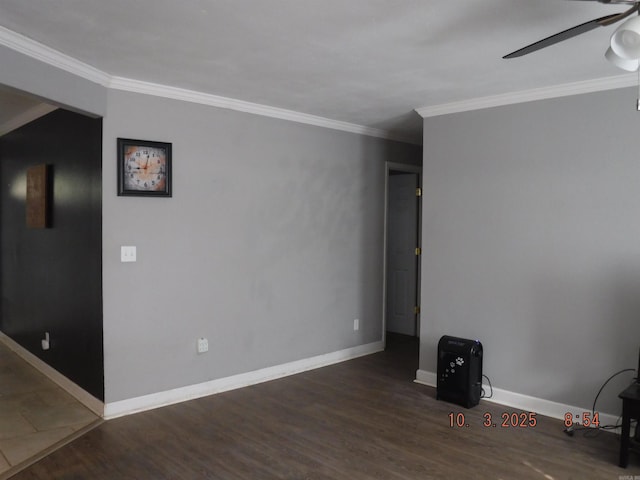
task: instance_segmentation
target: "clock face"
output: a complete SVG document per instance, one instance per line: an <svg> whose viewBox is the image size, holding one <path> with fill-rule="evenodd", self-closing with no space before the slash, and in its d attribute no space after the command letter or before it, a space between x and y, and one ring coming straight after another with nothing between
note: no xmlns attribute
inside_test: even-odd
<svg viewBox="0 0 640 480"><path fill-rule="evenodd" d="M126 145L124 149L123 167L124 173L123 177L124 189L128 190L146 192L162 192L166 190L167 184L167 149L160 147Z"/></svg>

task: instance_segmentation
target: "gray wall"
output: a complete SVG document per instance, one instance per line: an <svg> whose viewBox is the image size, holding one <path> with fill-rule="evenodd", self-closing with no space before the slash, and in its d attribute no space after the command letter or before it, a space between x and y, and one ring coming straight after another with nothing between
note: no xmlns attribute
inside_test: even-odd
<svg viewBox="0 0 640 480"><path fill-rule="evenodd" d="M205 106L112 90L79 78L0 46L0 85L16 88L72 110L103 116L103 314L105 369L105 399L107 403L211 380L381 340L384 161L420 164L422 148L390 141ZM173 143L174 165L173 198L137 198L116 196L116 141L118 137L165 141ZM119 260L121 244L138 246L138 262L122 264ZM196 338L208 336L210 352L196 355ZM353 332L353 318L360 318L360 331Z"/></svg>
<svg viewBox="0 0 640 480"><path fill-rule="evenodd" d="M484 370L498 388L590 409L595 395L606 378L622 368L636 368L640 341L640 156L637 139L640 128L640 114L635 111L635 93L631 88L429 118L424 121L424 180L421 349L420 368L435 373L437 340L444 334L480 339L485 347ZM598 410L616 414L621 411L617 393L635 374L629 373L606 389L598 402Z"/></svg>
<svg viewBox="0 0 640 480"><path fill-rule="evenodd" d="M107 403L215 379L381 340L384 161L419 161L421 148L347 133L194 104L110 90L103 139L103 262L104 290L105 392ZM173 146L173 199L116 197L116 137L124 137L171 142ZM120 245L137 245L138 262L125 264L119 262ZM196 339L202 335L209 339L209 353L196 355ZM354 318L360 318L360 331L353 332Z"/></svg>
<svg viewBox="0 0 640 480"><path fill-rule="evenodd" d="M107 89L103 86L79 77L57 68L39 61L17 52L0 44L0 88L8 88L22 91L38 97L49 103L82 113L97 116L103 116L106 108L106 95Z"/></svg>

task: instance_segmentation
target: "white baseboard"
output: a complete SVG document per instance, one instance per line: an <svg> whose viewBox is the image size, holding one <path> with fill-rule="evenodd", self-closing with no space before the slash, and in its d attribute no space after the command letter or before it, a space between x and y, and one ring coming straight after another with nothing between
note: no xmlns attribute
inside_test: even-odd
<svg viewBox="0 0 640 480"><path fill-rule="evenodd" d="M2 332L0 332L0 341L20 357L72 396L97 415L102 417L104 413L104 404L99 400L33 354Z"/></svg>
<svg viewBox="0 0 640 480"><path fill-rule="evenodd" d="M517 393L494 387L492 398L482 399L486 401L499 404L509 407L524 411L536 413L553 418L564 420L566 412L573 415L574 423L580 423L576 418L581 419L584 412L592 413L589 408L573 406ZM421 384L433 387L437 387L437 373L417 369L415 382ZM614 425L618 423L619 416L601 412L599 412L599 421L601 425Z"/></svg>
<svg viewBox="0 0 640 480"><path fill-rule="evenodd" d="M384 350L384 343L379 341L301 360L218 379L202 383L133 398L119 401L106 403L104 407L104 419L110 419L157 408L218 393L249 386L341 362L374 353Z"/></svg>
<svg viewBox="0 0 640 480"><path fill-rule="evenodd" d="M421 384L434 387L437 387L437 373L427 371L418 369L416 372L416 377L415 382Z"/></svg>

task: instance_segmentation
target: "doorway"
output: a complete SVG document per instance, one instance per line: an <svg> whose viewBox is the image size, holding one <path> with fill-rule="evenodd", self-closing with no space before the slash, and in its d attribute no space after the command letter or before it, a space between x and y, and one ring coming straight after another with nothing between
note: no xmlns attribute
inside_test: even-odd
<svg viewBox="0 0 640 480"><path fill-rule="evenodd" d="M102 120L58 108L24 125L3 122L14 127L0 136L0 178L3 186L0 190L0 283L2 315L0 322L0 409L8 428L3 433L0 448L0 479L11 475L52 449L98 424L103 407L104 387L102 304ZM45 165L49 193L46 197L46 228L28 228L25 221L27 166Z"/></svg>
<svg viewBox="0 0 640 480"><path fill-rule="evenodd" d="M383 327L385 347L402 349L407 348L416 349L420 332L420 301L421 207L421 167L388 162L386 166L385 210L384 293Z"/></svg>

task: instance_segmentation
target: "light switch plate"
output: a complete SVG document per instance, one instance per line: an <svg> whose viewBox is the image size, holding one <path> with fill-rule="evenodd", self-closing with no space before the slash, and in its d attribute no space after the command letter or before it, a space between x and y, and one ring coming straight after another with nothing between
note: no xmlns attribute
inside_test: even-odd
<svg viewBox="0 0 640 480"><path fill-rule="evenodd" d="M197 352L199 353L203 353L207 352L209 348L208 341L206 338L202 337L197 340Z"/></svg>
<svg viewBox="0 0 640 480"><path fill-rule="evenodd" d="M136 246L121 246L121 262L136 262Z"/></svg>

